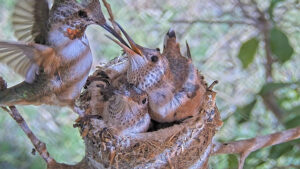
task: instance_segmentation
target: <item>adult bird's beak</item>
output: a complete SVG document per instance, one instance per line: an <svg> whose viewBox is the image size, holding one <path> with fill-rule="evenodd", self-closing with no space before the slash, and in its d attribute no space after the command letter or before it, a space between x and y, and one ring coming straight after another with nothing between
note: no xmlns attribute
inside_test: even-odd
<svg viewBox="0 0 300 169"><path fill-rule="evenodd" d="M126 52L128 56L130 64L131 69L134 70L140 69L143 65L147 64L147 60L143 53L142 52L142 47L141 47L135 43L123 28L117 23L116 23L130 44L131 48L116 40L108 36L107 37L116 43L121 47L123 48L124 52Z"/></svg>
<svg viewBox="0 0 300 169"><path fill-rule="evenodd" d="M94 23L100 26L106 30L119 40L122 43L128 47L130 47L129 46L119 34L108 24L103 13L101 9L101 5L99 1L100 0L91 0L88 2L89 1L84 1L82 6L86 8L88 13L89 13L89 17L93 20ZM86 4L87 3L89 4Z"/></svg>
<svg viewBox="0 0 300 169"><path fill-rule="evenodd" d="M109 32L116 38L124 45L129 48L129 46L123 38L109 25L105 22L104 24L99 24L99 25Z"/></svg>

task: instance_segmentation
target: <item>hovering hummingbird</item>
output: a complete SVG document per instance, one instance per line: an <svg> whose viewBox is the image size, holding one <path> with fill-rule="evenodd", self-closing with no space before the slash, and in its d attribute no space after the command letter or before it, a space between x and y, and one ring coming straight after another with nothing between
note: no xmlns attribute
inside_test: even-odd
<svg viewBox="0 0 300 169"><path fill-rule="evenodd" d="M6 64L12 68L18 73L24 76L25 81L17 85L0 92L0 106L23 105L31 104L36 105L46 104L50 105L67 106L74 108L75 104L74 100L79 96L80 92L86 81L92 64L92 56L88 40L85 34L86 27L91 24L98 24L117 38L122 41L118 34L108 25L104 16L101 10L101 6L99 0L86 0L80 3L75 0L55 0L51 10L49 8L48 0L21 0L17 2L13 16L13 26L15 30L15 36L22 42L0 42L0 62Z"/></svg>
<svg viewBox="0 0 300 169"><path fill-rule="evenodd" d="M202 98L206 90L204 86L200 75L196 68L193 66L191 58L190 50L188 46L188 57L181 56L180 47L176 40L175 32L171 30L167 33L163 53L160 53L160 49L149 49L136 44L130 37L123 28L119 24L119 27L127 39L131 47L132 48L127 47L126 45L111 38L116 43L123 48L128 57L129 63L127 71L127 81L147 93L149 97L149 106L151 110L150 113L152 119L159 122L172 122L185 119L186 118L193 115L198 112L202 103Z"/></svg>
<svg viewBox="0 0 300 169"><path fill-rule="evenodd" d="M148 112L148 98L147 93L127 83L125 83L117 89L107 90L110 91L114 90L114 94L110 96L109 100L104 104L104 109L102 115L103 120L105 121L108 126L113 128L121 135L125 135L131 133L137 133L146 132L149 128L151 121L150 116Z"/></svg>

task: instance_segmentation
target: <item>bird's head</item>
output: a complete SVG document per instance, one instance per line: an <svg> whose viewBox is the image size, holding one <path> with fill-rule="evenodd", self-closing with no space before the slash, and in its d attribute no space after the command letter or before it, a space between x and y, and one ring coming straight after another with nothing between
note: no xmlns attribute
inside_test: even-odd
<svg viewBox="0 0 300 169"><path fill-rule="evenodd" d="M139 89L134 86L127 83L120 86L118 90L114 90L114 94L111 100L110 106L114 108L118 114L122 114L125 115L129 113L131 115L129 116L135 115L138 113L147 111L148 107L148 97L147 93Z"/></svg>
<svg viewBox="0 0 300 169"><path fill-rule="evenodd" d="M99 0L55 0L51 12L51 25L62 27L65 34L71 39L81 38L83 36L86 29L88 25L95 24L99 25L119 39L118 35L111 26L108 25L104 16L101 9L101 5Z"/></svg>
<svg viewBox="0 0 300 169"><path fill-rule="evenodd" d="M129 62L129 67L127 71L127 78L128 82L145 91L149 90L153 86L161 80L165 73L168 67L168 63L165 57L161 53L159 48L155 49L151 49L143 47L135 43L132 39L122 27L118 25L121 30L128 41L131 47L126 46L126 44L121 43L111 38L109 38L122 47L124 51L127 55Z"/></svg>

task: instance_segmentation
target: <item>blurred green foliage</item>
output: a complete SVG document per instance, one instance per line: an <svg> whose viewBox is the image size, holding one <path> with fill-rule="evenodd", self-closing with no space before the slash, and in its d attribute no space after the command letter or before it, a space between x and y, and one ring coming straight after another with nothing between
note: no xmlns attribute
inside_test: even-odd
<svg viewBox="0 0 300 169"><path fill-rule="evenodd" d="M216 89L218 98L217 103L224 121L224 125L217 134L216 140L224 142L250 138L260 135L268 134L300 125L300 90L299 86L300 74L300 6L298 0L257 0L258 8L268 14L271 28L269 33L270 46L274 62L272 68L273 82L266 81L266 53L264 47L264 40L258 27L247 24L237 24L233 21L252 22L244 16L242 10L230 0L202 0L179 1L167 0L163 1L155 0L122 0L120 1L108 1L111 5L117 21L132 35L136 42L142 45L153 48L162 47L165 34L171 26L176 30L178 40L182 45L182 51L185 52L184 44L185 40L189 42L194 63L205 76L208 82L219 79L220 83ZM77 130L72 127L73 122L77 117L69 109L45 106L19 106L20 111L35 134L46 143L51 155L59 162L76 163L84 156L84 144ZM32 145L9 115L0 110L0 168L10 169L45 168L45 163L38 155L34 156L31 153ZM300 168L300 140L282 144L256 151L249 156L246 161L245 169L292 168ZM94 57L94 67L100 63L105 62L121 54L120 48L103 36L105 32L100 27L90 26L87 31ZM0 0L0 34L1 40L14 40L10 17L16 0ZM221 155L210 158L211 168L220 169L237 168L237 158L233 155ZM266 108L263 97L272 91L277 104L284 112L281 119L277 119L271 111ZM5 66L0 64L0 73L11 87L23 79ZM184 23L172 22L176 20L187 20L196 22ZM229 21L233 22L211 22L216 20ZM256 15L255 12L250 11L250 15Z"/></svg>

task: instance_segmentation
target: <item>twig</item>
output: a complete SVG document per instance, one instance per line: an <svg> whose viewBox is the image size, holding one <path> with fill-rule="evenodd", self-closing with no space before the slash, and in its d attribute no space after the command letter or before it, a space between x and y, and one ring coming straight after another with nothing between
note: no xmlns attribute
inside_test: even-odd
<svg viewBox="0 0 300 169"><path fill-rule="evenodd" d="M36 150L41 156L45 161L48 164L55 161L54 160L54 159L50 157L50 156L47 150L46 144L40 141L34 134L30 129L27 124L23 118L20 114L15 106L11 106L9 107L11 111L8 112L10 115L19 125L30 140L34 146Z"/></svg>
<svg viewBox="0 0 300 169"><path fill-rule="evenodd" d="M172 159L171 161L169 154L167 152L167 158L166 156L170 169L174 169L174 167L172 163Z"/></svg>
<svg viewBox="0 0 300 169"><path fill-rule="evenodd" d="M251 0L251 4L252 3L254 7L256 12L261 16L265 16L264 12L260 10L258 5L256 1L255 0Z"/></svg>
<svg viewBox="0 0 300 169"><path fill-rule="evenodd" d="M254 21L255 22L256 22L256 18L252 17L247 11L245 8L246 5L245 4L240 1L242 0L237 0L237 3L241 10L244 16L249 19Z"/></svg>
<svg viewBox="0 0 300 169"><path fill-rule="evenodd" d="M115 22L115 19L110 5L106 0L102 0L102 1L108 12L110 17L109 20L110 20L115 31L121 36L122 36L121 32L119 28Z"/></svg>
<svg viewBox="0 0 300 169"><path fill-rule="evenodd" d="M232 25L236 24L249 25L253 25L253 23L244 21L237 20L233 21L235 20L208 20L202 19L190 20L186 20L182 19L184 20L176 20L172 21L173 23L184 24L192 24L199 23L216 24L225 24Z"/></svg>
<svg viewBox="0 0 300 169"><path fill-rule="evenodd" d="M243 169L244 162L247 157L250 153L262 148L279 144L283 143L300 138L300 127L295 128L284 131L272 134L264 136L260 136L252 139L236 141L228 143L220 144L216 144L213 153L214 155L221 154L238 154L240 155L239 164L239 169Z"/></svg>
<svg viewBox="0 0 300 169"><path fill-rule="evenodd" d="M267 30L263 32L264 41L264 45L266 56L267 63L265 64L266 72L266 80L269 82L273 81L272 70L273 62L272 55L270 47L269 35L267 34L269 34L269 30Z"/></svg>
<svg viewBox="0 0 300 169"><path fill-rule="evenodd" d="M255 7L255 9L259 14L259 20L257 23L261 25L256 26L259 28L260 26L260 30L263 37L264 47L266 57L265 70L266 77L265 77L267 82L272 82L273 80L273 65L274 61L272 55L270 44L270 39L269 35L270 29L271 26L269 22L266 18L265 13L260 10L257 5L259 5L255 2L257 1L251 0ZM278 121L281 121L282 117L284 113L282 109L278 105L275 99L276 98L273 91L272 91L262 96L265 105L276 117Z"/></svg>
<svg viewBox="0 0 300 169"><path fill-rule="evenodd" d="M50 157L50 156L47 150L45 143L41 142L34 134L30 129L24 119L20 114L16 107L14 106L10 106L9 109L2 107L3 109L4 110L9 113L10 116L14 119L24 132L30 140L34 146L36 150L41 156L45 161L47 164L56 163L54 159ZM7 86L6 85L5 81L0 77L0 91L3 90L5 90Z"/></svg>
<svg viewBox="0 0 300 169"><path fill-rule="evenodd" d="M114 20L114 16L112 12L112 10L110 5L106 0L102 0L102 1L104 4L104 5L106 8L109 14L110 18L110 20Z"/></svg>
<svg viewBox="0 0 300 169"><path fill-rule="evenodd" d="M284 115L284 111L282 109L278 104L276 100L276 97L273 92L270 92L264 95L262 95L262 98L265 105L267 109L268 109L273 112L273 113L279 122L282 122L282 116Z"/></svg>
<svg viewBox="0 0 300 169"><path fill-rule="evenodd" d="M263 24L261 30L260 30L263 36L264 47L266 56L267 63L265 64L266 74L266 79L269 83L270 82L273 80L272 75L272 69L273 63L272 54L270 46L270 39L269 35L270 29L270 25L263 13L262 12L260 17L261 19L261 24Z"/></svg>
<svg viewBox="0 0 300 169"><path fill-rule="evenodd" d="M207 90L212 91L215 85L216 85L220 82L217 80L215 80L207 89Z"/></svg>

